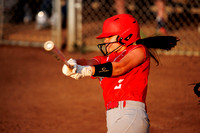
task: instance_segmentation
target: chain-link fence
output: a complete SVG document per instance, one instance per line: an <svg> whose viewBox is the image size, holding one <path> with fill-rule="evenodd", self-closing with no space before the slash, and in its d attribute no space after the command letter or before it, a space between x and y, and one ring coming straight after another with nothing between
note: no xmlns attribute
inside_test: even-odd
<svg viewBox="0 0 200 133"><path fill-rule="evenodd" d="M164 31L160 30L158 26L159 24L157 18L159 8L156 4L156 0L88 0L83 2L83 42L86 46L90 45L94 45L100 42L94 38L101 33L102 26L105 19L109 17L118 13L122 12L128 13L134 16L138 21L140 25L141 31L141 37L145 37L157 35L172 35L176 36L181 39L176 48L169 52L166 52L166 54L194 55L200 55L200 25L199 21L200 15L200 0L165 0L164 6L164 10L163 19L165 20Z"/></svg>
<svg viewBox="0 0 200 133"><path fill-rule="evenodd" d="M165 2L164 7L160 10L164 9L163 18L159 18L157 15L160 9L158 4L156 4L156 0L0 0L0 39L1 43L9 42L7 44L18 43L22 44L26 42L29 46L32 42L34 47L35 46L47 40L52 40L57 42L57 44L67 44L69 49L70 45L66 40L76 39L71 44L77 44L87 49L97 49L96 45L102 42L102 40L97 40L96 36L100 34L102 30L103 22L106 18L110 17L119 13L128 13L134 16L139 22L141 30L141 36L145 37L157 35L173 35L178 37L182 40L178 44L178 46L171 51L166 53L188 55L200 55L200 26L199 22L200 18L200 0L164 0ZM75 28L74 27L76 37L71 37L72 33L71 30L73 21L68 17L74 15L76 23ZM68 9L74 8L76 11L72 12ZM73 7L67 3L74 2ZM165 21L158 21L163 20Z"/></svg>
<svg viewBox="0 0 200 133"><path fill-rule="evenodd" d="M64 2L63 7L62 7L61 2L56 0L0 0L0 44L14 45L31 46L35 47L42 46L43 42L47 41L48 40L53 40L59 44L61 35L60 33L61 29L61 19L59 19L61 16L61 9L66 8L66 4ZM63 11L65 11L63 16L65 16L62 18L66 18L66 10ZM56 5L61 5L61 8L57 8L60 7ZM63 24L66 24L66 22L63 22ZM64 27L65 25L62 25Z"/></svg>

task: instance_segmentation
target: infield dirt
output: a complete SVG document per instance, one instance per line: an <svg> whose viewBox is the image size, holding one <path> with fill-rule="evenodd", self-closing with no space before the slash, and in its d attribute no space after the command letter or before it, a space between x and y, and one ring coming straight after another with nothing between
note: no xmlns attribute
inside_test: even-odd
<svg viewBox="0 0 200 133"><path fill-rule="evenodd" d="M64 76L61 71L62 64L58 62L51 56L41 48L20 47L12 46L0 46L0 116L0 132L3 133L83 133L106 133L105 108L101 88L97 79L86 78L79 80L75 80ZM160 65L156 66L155 62L152 59L149 81L147 100L148 113L151 125L150 129L150 133L199 133L200 115L200 108L199 99L193 92L194 85L188 85L188 84L200 82L200 57L174 56L169 56L159 55ZM84 54L76 53L68 53L64 51L67 58L90 58L97 55L100 55L100 52L93 52Z"/></svg>

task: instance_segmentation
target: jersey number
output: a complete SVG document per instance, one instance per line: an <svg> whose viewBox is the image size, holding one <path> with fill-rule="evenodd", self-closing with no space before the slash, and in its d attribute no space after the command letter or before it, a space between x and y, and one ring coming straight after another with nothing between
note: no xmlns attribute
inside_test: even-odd
<svg viewBox="0 0 200 133"><path fill-rule="evenodd" d="M122 81L125 79L121 79L119 80L118 81L118 85L115 86L114 89L121 89L122 83Z"/></svg>

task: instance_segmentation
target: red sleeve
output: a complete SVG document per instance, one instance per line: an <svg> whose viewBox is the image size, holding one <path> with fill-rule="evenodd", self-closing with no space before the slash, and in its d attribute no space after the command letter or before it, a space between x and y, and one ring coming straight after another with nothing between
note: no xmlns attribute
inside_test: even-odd
<svg viewBox="0 0 200 133"><path fill-rule="evenodd" d="M128 50L131 51L132 51L132 50L137 48L142 47L145 55L145 60L149 58L150 57L148 49L143 45L141 44L137 44L139 45L134 45L134 47Z"/></svg>
<svg viewBox="0 0 200 133"><path fill-rule="evenodd" d="M107 56L98 56L91 58L96 61L98 64L102 64L105 59L106 61Z"/></svg>

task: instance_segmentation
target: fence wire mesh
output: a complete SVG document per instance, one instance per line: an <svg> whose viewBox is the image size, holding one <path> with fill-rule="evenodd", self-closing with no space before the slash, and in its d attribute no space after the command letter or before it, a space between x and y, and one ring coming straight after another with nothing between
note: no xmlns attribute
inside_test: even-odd
<svg viewBox="0 0 200 133"><path fill-rule="evenodd" d="M58 1L52 0L0 0L0 11L1 13L0 18L1 22L0 29L1 37L0 39L1 43L5 43L9 45L19 45L36 46L40 46L45 41L55 39L56 36L54 32L56 32L57 28L55 27L60 26L57 20L59 16L58 13L59 10L55 11L56 7L56 2ZM60 6L63 8L67 8L65 3ZM63 11L65 11L63 16L65 15L64 19L65 17L66 19L66 10ZM63 22L63 24L66 24L66 22ZM65 25L62 25L64 27Z"/></svg>
<svg viewBox="0 0 200 133"><path fill-rule="evenodd" d="M200 0L162 0L165 2L163 10L164 12L163 19L165 23L159 23L160 17L158 17L158 13L160 9L156 1L160 0L81 0L73 0L76 2L81 2L82 10L81 9L82 21L82 38L82 45L88 48L92 48L96 49L96 45L102 42L102 40L97 40L95 37L99 35L102 31L103 21L107 18L120 13L128 13L134 16L138 21L140 25L141 33L142 38L157 35L172 35L176 36L181 39L177 47L172 50L172 54L193 55L200 55L200 26L199 22L200 18ZM58 20L57 14L52 10L53 6L52 1L58 1L56 0L0 0L0 40L7 41L23 42L23 41L31 43L34 42L43 42L47 40L52 40L52 35L56 37L56 33L52 34L56 29L51 26L58 26L57 20ZM71 0L57 0L60 1L61 12L61 29L62 44L65 44L67 39L65 33L68 27L66 27L67 13L67 3ZM158 26L164 26L164 31ZM39 12L44 10L43 14ZM78 15L79 11L75 13Z"/></svg>
<svg viewBox="0 0 200 133"><path fill-rule="evenodd" d="M96 44L100 42L94 38L101 33L102 26L105 19L113 15L121 13L128 13L134 16L138 21L140 25L141 31L141 35L143 38L145 37L157 35L172 35L176 36L181 39L176 48L172 50L170 54L199 55L200 51L200 27L199 23L200 9L200 0L164 0L164 12L163 16L164 24L164 31L159 27L158 14L159 6L156 2L156 0L88 0L83 2L83 41L87 46ZM166 52L167 55L170 52Z"/></svg>

